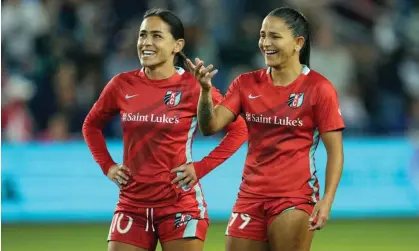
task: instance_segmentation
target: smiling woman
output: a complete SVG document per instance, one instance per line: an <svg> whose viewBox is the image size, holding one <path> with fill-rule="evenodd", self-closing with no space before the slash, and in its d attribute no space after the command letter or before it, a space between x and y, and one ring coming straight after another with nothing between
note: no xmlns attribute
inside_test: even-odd
<svg viewBox="0 0 419 251"><path fill-rule="evenodd" d="M261 51L265 56L265 64L270 67L286 64L284 63L298 62L297 60L288 60L295 56L299 57L299 63L310 67L311 32L309 23L304 16L300 13L287 8L274 9L264 20L260 32L259 47Z"/></svg>
<svg viewBox="0 0 419 251"><path fill-rule="evenodd" d="M227 251L251 250L262 251L269 249L273 251L309 251L314 231L323 228L328 218L343 168L343 152L342 131L345 127L339 108L337 93L332 83L320 74L309 68L310 50L310 27L306 18L299 11L289 8L279 8L270 12L263 21L260 31L259 47L264 57L267 68L242 74L233 81L224 99L214 109L210 90L212 76L199 58L195 61L196 65L188 61L201 86L200 98L198 106L198 118L200 129L208 134L216 132L243 113L248 123L249 137L249 145L239 194L234 206L230 222L227 227ZM319 188L314 157L320 138L324 144L328 155L325 192L320 200Z"/></svg>
<svg viewBox="0 0 419 251"><path fill-rule="evenodd" d="M158 74L165 72L173 74L169 69L173 70L173 64L177 65L187 70L186 57L182 50L185 44L184 35L184 28L181 20L170 12L159 9L152 9L145 13L144 18L145 18L140 28L138 42L137 44L138 52L141 63L145 68L146 73L153 79L153 70L158 67L161 69Z"/></svg>
<svg viewBox="0 0 419 251"><path fill-rule="evenodd" d="M145 13L140 29L137 46L139 59L144 68L118 74L106 86L86 118L83 127L83 135L95 159L109 179L116 183L120 189L119 199L110 228L108 251L142 251L153 250L159 240L164 251L202 251L209 223L206 205L199 180L237 151L247 138L247 132L244 120L240 118L228 125L226 135L220 144L206 157L199 161L193 162L192 153L192 144L197 128L196 110L200 88L196 80L184 65L186 59L182 51L185 44L183 23L171 11L159 9L154 9ZM124 153L123 164L116 164L109 153L101 129L116 114L120 114L123 131ZM223 96L213 87L214 103L218 103Z"/></svg>

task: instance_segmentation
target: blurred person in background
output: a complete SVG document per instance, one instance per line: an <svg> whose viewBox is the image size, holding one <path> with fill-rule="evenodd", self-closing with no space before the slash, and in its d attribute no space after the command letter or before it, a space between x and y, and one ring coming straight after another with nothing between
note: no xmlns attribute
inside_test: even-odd
<svg viewBox="0 0 419 251"><path fill-rule="evenodd" d="M139 66L138 58L135 57L135 53L133 53L133 48L135 44L135 36L137 31L138 25L124 29L118 33L119 38L119 42L116 46L115 51L110 53L110 54L105 60L105 67L104 71L106 75L106 78L108 81L114 76L121 72L129 71L138 68Z"/></svg>
<svg viewBox="0 0 419 251"><path fill-rule="evenodd" d="M6 0L3 4L1 13L2 29L2 50L6 57L10 67L24 71L28 71L35 66L35 45L36 39L42 36L48 32L50 27L50 18L43 4L36 1Z"/></svg>
<svg viewBox="0 0 419 251"><path fill-rule="evenodd" d="M336 90L326 78L309 68L311 30L307 19L299 12L290 8L279 8L270 12L264 20L260 32L259 48L264 55L268 69L263 69L241 75L233 81L224 99L214 109L211 91L211 79L218 71L212 71L212 65L205 68L204 63L197 58L194 63L187 61L201 85L201 90L198 108L198 116L199 126L205 135L210 135L218 131L244 113L249 131L249 148L239 194L226 232L227 238L226 247L228 251L239 251L243 250L262 251L269 249L275 251L309 250L315 230L323 228L328 218L343 168L343 154L342 131L345 127L340 111ZM319 188L314 161L314 154L321 137L327 152L326 182L324 196L319 201Z"/></svg>
<svg viewBox="0 0 419 251"><path fill-rule="evenodd" d="M353 74L349 81L345 78L339 83L331 79L338 90L343 115L348 129L345 135L349 136L360 133L364 135L402 135L408 127L408 109L412 101L411 93L417 93L417 57L415 52L418 42L418 3L409 0L393 1L314 1L267 0L263 6L252 0L234 1L219 0L215 1L169 0L126 1L114 0L65 0L61 1L45 0L36 1L6 0L2 2L2 66L12 75L22 77L32 82L36 91L26 103L33 124L28 138L34 138L45 131L51 116L57 113L67 113L60 108L56 90L58 80L54 78L61 65L71 61L76 69L74 103L70 105L77 119L71 121L70 131L74 137L81 138L81 124L87 112L103 88L103 83L119 72L136 69L139 65L133 57L136 46L132 43L132 30L140 26L139 13L143 13L148 7L163 6L175 10L185 22L185 36L188 41L187 54L193 56L198 55L206 61L219 64L221 69L214 79L216 86L224 92L234 72L229 70L240 68L255 69L263 67L263 59L257 51L257 46L252 46L257 29L252 29L272 7L279 4L287 4L303 10L315 24L327 21L332 29L321 29L315 33L327 35L317 37L323 42L314 44L313 55L319 51L327 53L326 47L349 52L355 67L347 67ZM119 121L115 119L103 130L106 138L120 137ZM314 56L311 68L328 77L328 69L320 57ZM84 74L93 60L96 67L94 88L86 84L89 77ZM398 64L395 54L401 48L406 52ZM239 60L244 55L252 55L243 60ZM341 86L350 86L341 91ZM401 75L398 80L394 74Z"/></svg>
<svg viewBox="0 0 419 251"><path fill-rule="evenodd" d="M67 118L64 114L58 113L57 113L49 119L47 128L37 139L46 142L62 142L67 141L71 139L71 135L69 129L69 124L70 124Z"/></svg>
<svg viewBox="0 0 419 251"><path fill-rule="evenodd" d="M1 121L2 139L7 141L18 142L24 142L32 139L32 133L34 129L34 125L32 116L28 108L27 102L32 98L35 92L35 88L32 82L23 76L16 74L9 75L2 67L2 79L1 83L2 87L1 112Z"/></svg>
<svg viewBox="0 0 419 251"><path fill-rule="evenodd" d="M419 98L412 102L411 111L409 118L409 131L410 140L412 143L414 149L413 150L413 155L411 160L410 173L411 177L415 186L419 194Z"/></svg>
<svg viewBox="0 0 419 251"><path fill-rule="evenodd" d="M76 63L71 61L67 61L61 63L56 73L55 78L54 95L55 93L55 102L57 111L64 114L68 119L68 127L71 132L75 132L82 123L87 112L83 112L84 107L81 104L81 100L77 98L84 97L76 91L80 88L81 81L79 81L80 69L76 67ZM89 91L87 89L83 89L83 94L88 95ZM94 82L91 82L89 86L94 87Z"/></svg>
<svg viewBox="0 0 419 251"><path fill-rule="evenodd" d="M346 130L355 133L362 133L369 125L369 117L360 95L356 80L355 62L353 56L347 47L336 41L334 30L332 21L323 16L319 18L316 31L314 37L313 47L311 53L311 68L323 75L332 82L339 96L342 115L345 120Z"/></svg>
<svg viewBox="0 0 419 251"><path fill-rule="evenodd" d="M419 97L417 97L417 98L413 100L410 110L411 110L409 118L409 132L410 132L414 138L419 139Z"/></svg>
<svg viewBox="0 0 419 251"><path fill-rule="evenodd" d="M110 228L108 251L135 250L139 251L154 250L159 239L164 251L174 251L187 250L194 251L203 250L203 244L209 224L205 200L198 180L232 155L247 139L246 123L240 118L228 125L226 135L219 145L209 155L198 162L192 162L192 144L197 125L196 110L200 87L193 75L187 71L186 58L182 51L185 45L183 24L171 11L159 9L153 9L146 12L140 28L137 46L139 58L143 67L142 69L121 73L114 77L107 85L86 118L83 127L83 135L96 161L101 167L105 175L120 187L120 196ZM121 115L124 145L124 157L123 164L115 164L107 149L105 139L101 130L108 121L117 114ZM213 87L213 102L218 103L222 98L221 94ZM184 67L175 66L175 62Z"/></svg>

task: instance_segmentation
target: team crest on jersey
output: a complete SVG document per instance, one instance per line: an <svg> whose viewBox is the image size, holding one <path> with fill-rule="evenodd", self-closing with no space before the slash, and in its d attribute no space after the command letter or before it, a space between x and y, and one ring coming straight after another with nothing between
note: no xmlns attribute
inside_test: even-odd
<svg viewBox="0 0 419 251"><path fill-rule="evenodd" d="M164 102L167 106L172 107L177 106L180 102L180 98L181 100L182 93L178 91L167 91L164 98Z"/></svg>
<svg viewBox="0 0 419 251"><path fill-rule="evenodd" d="M177 228L182 227L182 226L187 224L192 218L192 216L188 214L178 213L177 213L175 217L175 219L174 224L176 229Z"/></svg>
<svg viewBox="0 0 419 251"><path fill-rule="evenodd" d="M289 107L293 108L297 108L301 106L303 104L304 98L304 93L294 93L290 94L290 95L287 103Z"/></svg>

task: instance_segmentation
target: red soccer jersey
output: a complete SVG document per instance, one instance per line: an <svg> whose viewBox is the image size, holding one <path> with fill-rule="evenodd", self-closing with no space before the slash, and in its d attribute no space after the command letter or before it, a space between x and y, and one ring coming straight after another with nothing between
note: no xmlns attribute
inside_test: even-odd
<svg viewBox="0 0 419 251"><path fill-rule="evenodd" d="M111 165L115 164L106 148L106 144L101 130L107 121L119 113L121 118L123 132L124 152L123 162L131 171L133 178L129 184L121 189L120 202L124 204L143 207L155 207L169 205L175 202L182 189L175 189L176 185L171 185L171 180L175 178L176 174L171 174L170 170L181 165L192 161L192 144L197 126L197 109L200 87L193 75L177 67L177 73L168 79L162 80L149 80L142 70L138 70L119 74L109 82L86 118L83 128L83 135L96 161L106 175ZM218 147L213 150L209 156L198 162L193 162L199 179L233 154L247 139L246 123L242 120L229 124L227 134ZM222 99L222 95L213 88L214 103L218 103ZM198 201L203 199L199 184L194 191L198 197Z"/></svg>
<svg viewBox="0 0 419 251"><path fill-rule="evenodd" d="M274 86L269 71L265 69L243 74L233 81L225 98L221 103L236 115L243 113L248 126L249 136L248 152L245 164L242 183L240 187L239 197L248 198L299 197L317 201L319 188L314 158L314 154L319 142L319 135L325 132L344 129L344 123L340 113L337 94L331 83L324 77L304 65L302 73L294 82L287 86Z"/></svg>

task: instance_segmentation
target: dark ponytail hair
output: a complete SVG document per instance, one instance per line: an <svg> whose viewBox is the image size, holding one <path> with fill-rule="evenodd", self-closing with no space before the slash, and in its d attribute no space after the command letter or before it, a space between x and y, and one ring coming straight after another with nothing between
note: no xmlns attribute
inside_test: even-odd
<svg viewBox="0 0 419 251"><path fill-rule="evenodd" d="M281 7L283 8L278 8L270 12L267 16L273 16L277 17L281 19L288 25L289 29L293 32L293 36L296 37L300 36L304 37L304 44L300 52L299 59L301 64L307 65L308 67L310 66L311 32L311 28L309 23L304 15L298 11L294 9L287 7Z"/></svg>
<svg viewBox="0 0 419 251"><path fill-rule="evenodd" d="M182 39L184 39L184 27L182 21L172 12L165 9L155 8L149 10L145 13L143 18L145 19L146 18L155 16L159 17L166 23L170 26L170 31L175 40ZM189 72L189 68L186 60L187 58L185 54L181 51L175 55L175 57L174 64L181 67Z"/></svg>

